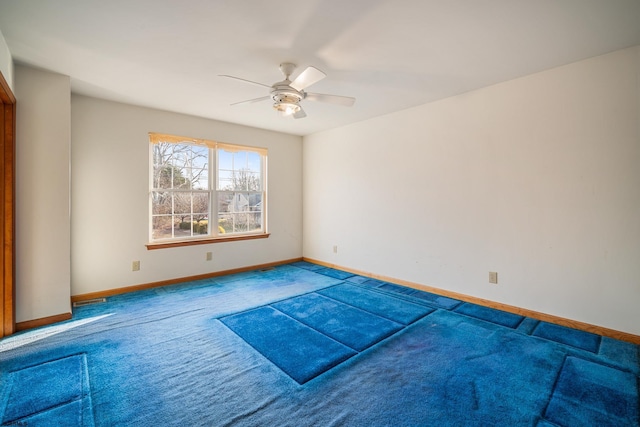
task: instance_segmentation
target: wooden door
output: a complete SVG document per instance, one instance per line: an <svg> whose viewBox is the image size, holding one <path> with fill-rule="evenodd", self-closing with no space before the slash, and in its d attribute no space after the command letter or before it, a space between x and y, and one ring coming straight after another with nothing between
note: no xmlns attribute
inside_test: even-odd
<svg viewBox="0 0 640 427"><path fill-rule="evenodd" d="M0 73L0 173L3 177L3 184L0 188L0 277L2 281L0 289L0 338L15 333L15 279L14 275L15 265L15 243L14 238L15 228L14 224L15 200L15 146L16 100L2 73Z"/></svg>

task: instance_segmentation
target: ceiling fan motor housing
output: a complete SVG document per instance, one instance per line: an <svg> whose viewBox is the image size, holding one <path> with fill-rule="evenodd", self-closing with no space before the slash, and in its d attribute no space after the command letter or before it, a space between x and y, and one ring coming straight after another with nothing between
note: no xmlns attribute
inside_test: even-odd
<svg viewBox="0 0 640 427"><path fill-rule="evenodd" d="M271 97L275 103L280 104L278 103L298 104L300 100L304 99L304 93L301 91L297 91L287 84L283 83L281 84L277 84L273 86L271 93Z"/></svg>

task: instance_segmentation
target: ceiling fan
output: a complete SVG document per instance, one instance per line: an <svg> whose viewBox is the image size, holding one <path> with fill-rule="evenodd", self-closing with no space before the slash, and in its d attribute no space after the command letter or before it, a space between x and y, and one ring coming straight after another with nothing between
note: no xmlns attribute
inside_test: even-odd
<svg viewBox="0 0 640 427"><path fill-rule="evenodd" d="M234 79L268 88L270 89L270 95L231 104L232 106L241 104L257 102L270 99L274 101L273 108L285 117L292 117L296 119L307 117L299 102L303 100L317 101L346 106L351 106L355 103L355 98L351 97L306 92L305 89L321 80L325 78L326 74L315 67L309 66L291 82L290 78L297 66L291 63L282 63L279 68L285 77L283 81L277 82L270 86L265 84L260 83L229 75L220 75L220 76Z"/></svg>

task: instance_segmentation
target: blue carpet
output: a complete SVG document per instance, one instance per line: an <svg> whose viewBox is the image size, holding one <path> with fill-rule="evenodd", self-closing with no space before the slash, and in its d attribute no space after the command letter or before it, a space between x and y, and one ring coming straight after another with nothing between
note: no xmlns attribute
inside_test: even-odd
<svg viewBox="0 0 640 427"><path fill-rule="evenodd" d="M342 280L344 280L350 277L354 276L354 274L347 272L330 268L323 268L314 270L317 273Z"/></svg>
<svg viewBox="0 0 640 427"><path fill-rule="evenodd" d="M389 283L385 283L377 287L380 289L386 290L400 294L408 295L413 293L414 289L407 287L399 285Z"/></svg>
<svg viewBox="0 0 640 427"><path fill-rule="evenodd" d="M401 329L403 325L394 322L348 305L336 301L318 294L313 293L293 298L271 305L275 308L303 323L341 343L346 345L355 350L360 352Z"/></svg>
<svg viewBox="0 0 640 427"><path fill-rule="evenodd" d="M364 284L368 286L402 295L409 296L428 303L429 305L439 307L437 308L452 309L459 305L461 301L450 298L419 290L395 284L370 279L362 281L356 281L351 279L346 279L355 283Z"/></svg>
<svg viewBox="0 0 640 427"><path fill-rule="evenodd" d="M515 329L457 312L460 302L434 304L434 293L422 300L406 290L352 276L344 280L314 272L325 267L306 263L197 281L108 298L106 303L74 309L72 321L58 324L70 327L47 336L48 327L24 332L0 341L0 422L6 425L81 426L356 426L539 426L638 426L640 358L639 346L596 335L597 345L568 345L568 336L588 337L572 329L554 329L527 317ZM234 323L242 337L226 325Z"/></svg>
<svg viewBox="0 0 640 427"><path fill-rule="evenodd" d="M356 275L355 275L345 279L348 282L359 284L361 284L369 280L371 280L367 277Z"/></svg>
<svg viewBox="0 0 640 427"><path fill-rule="evenodd" d="M540 322L533 332L533 335L581 349L597 354L600 343L601 337L591 333L570 328L545 322Z"/></svg>
<svg viewBox="0 0 640 427"><path fill-rule="evenodd" d="M334 299L396 322L406 325L411 323L435 310L434 309L410 303L406 301L386 294L373 292L365 288L362 288L356 285L344 284L318 291L320 294Z"/></svg>
<svg viewBox="0 0 640 427"><path fill-rule="evenodd" d="M337 342L270 307L263 307L225 317L219 319L229 328L300 384L304 383L356 354L353 350Z"/></svg>
<svg viewBox="0 0 640 427"><path fill-rule="evenodd" d="M325 269L326 267L316 264L311 263L304 261L298 261L300 262L295 262L291 264L290 265L301 268L311 271L316 271Z"/></svg>
<svg viewBox="0 0 640 427"><path fill-rule="evenodd" d="M362 284L371 287L378 288L387 284L387 282L375 279L367 278L368 279L360 283Z"/></svg>
<svg viewBox="0 0 640 427"><path fill-rule="evenodd" d="M638 378L630 373L578 358L569 356L564 364L545 414L546 419L559 425L570 427L599 426L630 426L637 425L640 420L640 414L638 406Z"/></svg>
<svg viewBox="0 0 640 427"><path fill-rule="evenodd" d="M2 419L2 426L16 425L93 425L93 420L85 355L76 355L46 362L12 372L2 384L2 388L0 396L0 404L5 407ZM47 420L43 424L38 420Z"/></svg>
<svg viewBox="0 0 640 427"><path fill-rule="evenodd" d="M511 328L517 328L520 323L524 320L523 316L518 315L498 310L469 303L464 303L454 310L455 312L497 324L503 326Z"/></svg>
<svg viewBox="0 0 640 427"><path fill-rule="evenodd" d="M459 305L461 301L454 299L446 297L441 296L427 292L415 290L411 293L409 295L415 298L421 299L435 304L445 309L452 309Z"/></svg>
<svg viewBox="0 0 640 427"><path fill-rule="evenodd" d="M303 384L334 367L404 328L404 325L318 293L311 293L284 300L271 305L220 318L221 322L297 382ZM354 290L358 292L356 304L367 307L382 303L386 306L395 308L394 315L406 320L410 317L415 320L434 310L426 308L417 310L411 305L366 289L339 286L321 291L345 299L345 295L353 295Z"/></svg>

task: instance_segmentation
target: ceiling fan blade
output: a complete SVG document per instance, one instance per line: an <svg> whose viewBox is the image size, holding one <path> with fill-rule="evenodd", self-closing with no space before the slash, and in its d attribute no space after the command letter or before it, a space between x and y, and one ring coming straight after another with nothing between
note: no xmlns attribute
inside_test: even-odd
<svg viewBox="0 0 640 427"><path fill-rule="evenodd" d="M296 120L297 119L303 118L307 116L305 112L301 107L297 112L293 114L293 116Z"/></svg>
<svg viewBox="0 0 640 427"><path fill-rule="evenodd" d="M232 106L236 106L236 105L253 103L262 101L270 99L270 96L265 96L257 98L243 101L242 101L230 104Z"/></svg>
<svg viewBox="0 0 640 427"><path fill-rule="evenodd" d="M326 77L326 74L315 67L310 66L302 72L290 85L290 86L299 91L303 90Z"/></svg>
<svg viewBox="0 0 640 427"><path fill-rule="evenodd" d="M313 101L317 101L339 105L346 106L352 106L355 102L355 98L343 96L322 94L316 93L306 93L305 99Z"/></svg>
<svg viewBox="0 0 640 427"><path fill-rule="evenodd" d="M256 85L258 85L264 87L271 88L271 86L270 85L266 85L261 83L245 79L229 75L218 75L221 77L225 77L230 78L241 81Z"/></svg>

